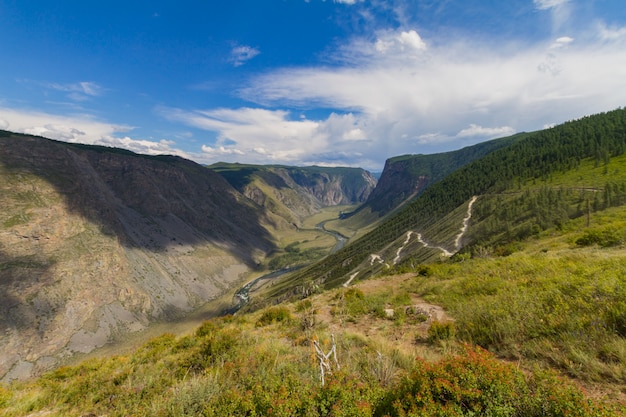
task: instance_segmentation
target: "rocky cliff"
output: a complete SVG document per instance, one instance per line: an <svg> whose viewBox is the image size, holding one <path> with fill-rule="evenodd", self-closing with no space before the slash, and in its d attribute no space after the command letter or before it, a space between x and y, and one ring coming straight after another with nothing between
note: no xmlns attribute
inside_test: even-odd
<svg viewBox="0 0 626 417"><path fill-rule="evenodd" d="M377 185L361 209L368 208L382 217L418 195L429 186L439 181L457 169L496 150L509 145L525 136L525 134L518 134L513 136L484 142L458 150L444 153L431 154L405 155L388 159Z"/></svg>
<svg viewBox="0 0 626 417"><path fill-rule="evenodd" d="M362 203L366 200L376 185L376 180L371 173L359 168L292 167L284 166L262 166L220 163L209 167L222 175L236 188L246 196L258 204L277 214L291 223L299 224L304 217L309 216L323 207L341 205L352 205Z"/></svg>
<svg viewBox="0 0 626 417"><path fill-rule="evenodd" d="M7 380L26 377L52 367L65 357L80 352L88 352L119 336L145 328L152 321L176 318L224 292L232 286L274 246L267 226L272 222L267 213L242 195L216 173L190 161L171 156L149 157L115 149L67 144L36 137L0 132L0 311L0 379Z"/></svg>

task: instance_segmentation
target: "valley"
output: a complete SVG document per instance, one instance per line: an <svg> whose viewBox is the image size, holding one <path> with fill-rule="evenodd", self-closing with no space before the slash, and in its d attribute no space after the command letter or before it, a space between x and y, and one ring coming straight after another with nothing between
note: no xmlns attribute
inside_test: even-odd
<svg viewBox="0 0 626 417"><path fill-rule="evenodd" d="M369 176L360 170L327 171L279 166L219 165L220 173L170 157L154 159L123 154L120 161L106 149L59 148L108 195L115 205L92 204L91 199L70 193L69 182L46 178L59 167L43 172L21 154L1 169L8 181L0 194L10 211L3 213L0 275L9 314L2 325L33 338L33 322L42 330L54 329L51 323L72 317L57 294L58 318L40 317L45 291L70 275L73 286L84 285L65 301L92 300L78 273L57 275L72 261L91 274L100 294L108 294L107 278L118 291L117 304L107 302L100 322L95 317L74 327L96 334L106 323L149 330L114 333L124 345L81 351L82 331L72 341L79 364L55 368L37 378L0 387L0 408L7 416L46 415L363 415L367 416L436 415L621 416L626 408L626 109L617 109L536 132L513 136L459 153L397 157L386 165L403 183L394 185L388 170L372 191ZM197 266L209 263L230 277L228 281L210 280L220 290L195 299L200 287L188 279ZM113 166L126 168L136 182L155 191L143 202L114 180ZM218 193L191 201L185 191L200 188ZM49 243L62 231L70 250ZM184 313L171 307L188 300L198 302ZM432 171L444 161L453 161L435 181ZM233 294L245 285L238 298L248 301L233 309ZM8 161L14 148L0 148L2 161ZM23 367L20 361L6 374L13 379ZM66 212L63 201L82 203ZM344 247L335 248L341 235L348 240ZM141 321L151 310L164 312ZM359 201L344 201L347 195L358 196ZM81 196L94 190L78 187ZM155 335L142 345L140 338Z"/></svg>

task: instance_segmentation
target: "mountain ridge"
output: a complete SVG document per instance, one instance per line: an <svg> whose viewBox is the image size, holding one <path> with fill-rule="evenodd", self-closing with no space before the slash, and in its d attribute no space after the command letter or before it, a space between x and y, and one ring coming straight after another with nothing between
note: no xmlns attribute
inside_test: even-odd
<svg viewBox="0 0 626 417"><path fill-rule="evenodd" d="M367 200L376 184L376 180L371 173L360 168L330 167L309 166L305 167L293 167L282 165L262 165L216 163L208 167L222 175L234 187L244 195L257 203L299 227L304 217L310 216L324 207L332 206L360 204Z"/></svg>
<svg viewBox="0 0 626 417"><path fill-rule="evenodd" d="M524 137L528 134L523 132L512 136L490 140L449 152L433 154L408 154L387 159L379 180L376 187L360 210L369 208L381 217L387 214L417 196L429 186L439 181L454 171L496 150L508 146Z"/></svg>
<svg viewBox="0 0 626 417"><path fill-rule="evenodd" d="M597 164L608 164L612 156L622 155L626 149L626 109L619 109L612 111L589 116L528 135L506 147L496 150L453 172L440 181L427 188L423 193L377 227L348 245L344 249L309 267L286 277L284 285L274 287L274 296L283 291L282 296L288 297L287 293L298 294L310 287L323 286L330 288L347 281L354 273L359 272L359 280L382 271L380 265L367 265L369 255L387 251L392 259L396 249L401 246L407 231L440 233L436 229L456 230L465 212L465 207L473 196L479 197L475 210L485 216L484 202L489 195L497 196L505 190L528 181L545 181L556 172L574 169L584 160L593 160ZM562 221L563 211L557 207L547 207L537 204L530 209L530 216L548 217L544 220L538 218L540 230ZM517 233L521 236L532 233L532 225L528 225L528 217ZM487 236L495 232L486 230L486 236L471 235L475 243L484 240L490 243ZM413 257L413 262L434 261L431 253L424 254L425 258ZM566 212L565 217L582 215L577 208L570 213ZM496 203L492 206L505 210L508 206ZM453 239L453 233L449 233L439 239ZM498 237L506 243L507 235ZM414 251L421 251L420 246L413 246Z"/></svg>
<svg viewBox="0 0 626 417"><path fill-rule="evenodd" d="M88 352L127 332L142 330L153 321L177 318L234 286L274 248L274 239L266 227L273 221L263 210L249 202L218 175L198 164L175 157L149 157L109 148L70 144L24 135L5 133L0 138L0 176L2 180L0 199L4 208L0 216L0 292L2 316L0 323L2 328L0 372L6 379L20 378L53 366L69 354Z"/></svg>

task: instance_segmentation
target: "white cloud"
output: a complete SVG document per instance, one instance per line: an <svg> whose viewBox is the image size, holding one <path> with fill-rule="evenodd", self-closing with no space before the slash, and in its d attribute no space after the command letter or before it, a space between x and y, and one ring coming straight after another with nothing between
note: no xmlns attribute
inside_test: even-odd
<svg viewBox="0 0 626 417"><path fill-rule="evenodd" d="M559 49L565 47L574 41L574 39L570 37L566 36L564 36L556 39L554 43L549 47L552 49Z"/></svg>
<svg viewBox="0 0 626 417"><path fill-rule="evenodd" d="M374 44L374 49L381 54L396 54L402 56L408 55L412 56L427 49L426 44L415 30L411 30L409 31L403 31L399 33L387 32L381 33Z"/></svg>
<svg viewBox="0 0 626 417"><path fill-rule="evenodd" d="M63 116L40 112L25 110L19 110L0 107L0 121L4 120L11 131L39 136L62 141L124 148L139 153L152 155L163 154L173 154L189 158L188 154L173 147L174 142L164 140L158 141L152 141L140 139L134 139L127 136L118 138L118 134L127 133L133 129L129 126L112 124L96 120L88 115Z"/></svg>
<svg viewBox="0 0 626 417"><path fill-rule="evenodd" d="M5 120L1 119L0 120L0 129L5 130L9 127L9 122Z"/></svg>
<svg viewBox="0 0 626 417"><path fill-rule="evenodd" d="M484 127L474 124L470 124L470 126L458 132L457 137L460 138L474 137L478 137L484 140L493 138L509 136L515 133L515 129L509 126L499 127L492 128Z"/></svg>
<svg viewBox="0 0 626 417"><path fill-rule="evenodd" d="M541 10L545 10L554 8L562 6L568 3L571 0L533 0L534 3L537 9Z"/></svg>
<svg viewBox="0 0 626 417"><path fill-rule="evenodd" d="M626 42L626 27L608 27L606 24L602 23L598 25L598 32L599 36L602 41L611 42Z"/></svg>
<svg viewBox="0 0 626 417"><path fill-rule="evenodd" d="M244 157L237 159L243 162L275 161L299 163L318 151L320 146L325 147L327 135L319 131L320 123L304 119L291 120L289 112L281 110L270 110L250 108L201 110L186 111L179 109L160 108L159 112L169 120L178 121L194 127L219 133L215 144L210 144L203 146L202 150L210 156L219 155L235 155Z"/></svg>
<svg viewBox="0 0 626 417"><path fill-rule="evenodd" d="M229 150L223 146L215 147L204 145L201 147L202 151L210 156L218 156L218 157L226 155L245 155L244 152L237 149L230 148ZM263 153L265 152L261 150L256 152Z"/></svg>
<svg viewBox="0 0 626 417"><path fill-rule="evenodd" d="M218 132L216 143L202 145L203 154L198 158L207 163L227 160L248 163L282 163L294 165L344 165L376 166L381 163L380 158L367 159L363 151L371 147L371 141L366 135L366 128L360 125L361 119L353 114L330 114L325 120L312 121L299 114L292 118L291 113L286 111L247 108L186 111L179 109L171 109L161 108L160 113L166 118L184 123L197 128Z"/></svg>
<svg viewBox="0 0 626 417"><path fill-rule="evenodd" d="M53 83L42 83L46 87L55 90L68 93L67 97L75 101L85 101L92 97L96 97L102 95L105 89L95 82L81 82L65 84Z"/></svg>
<svg viewBox="0 0 626 417"><path fill-rule="evenodd" d="M100 139L95 144L126 149L130 150L136 153L150 155L175 155L190 159L191 159L191 155L179 149L174 148L175 142L163 139L164 140L154 141L138 139L134 139L127 136L120 138L108 136Z"/></svg>
<svg viewBox="0 0 626 417"><path fill-rule="evenodd" d="M431 152L447 150L499 136L506 136L517 131L538 129L547 124L564 121L596 112L609 110L624 105L622 92L626 90L626 56L622 43L610 36L604 36L601 43L590 43L587 38L575 41L571 36L559 36L555 41L523 47L519 45L486 45L470 39L440 40L427 48L418 42L401 43L400 39L416 40L409 30L380 33L375 42L357 39L343 46L339 64L334 66L281 69L258 77L240 93L242 98L267 106L300 106L304 108L316 106L338 110L327 118L317 121L317 128L299 132L310 148L322 149L330 145L339 153L354 150L355 141L364 160L373 160L405 153ZM409 45L418 46L419 59L404 60ZM264 144L277 142L270 136L261 135ZM214 122L210 129L221 130ZM320 140L319 146L310 143Z"/></svg>
<svg viewBox="0 0 626 417"><path fill-rule="evenodd" d="M235 68L244 64L248 61L260 54L260 51L256 48L249 46L244 45L240 45L234 47L231 51L230 61L234 64Z"/></svg>
<svg viewBox="0 0 626 417"><path fill-rule="evenodd" d="M404 47L415 50L426 50L426 45L419 35L415 30L411 30L407 32L406 31L402 31L398 38L398 42Z"/></svg>

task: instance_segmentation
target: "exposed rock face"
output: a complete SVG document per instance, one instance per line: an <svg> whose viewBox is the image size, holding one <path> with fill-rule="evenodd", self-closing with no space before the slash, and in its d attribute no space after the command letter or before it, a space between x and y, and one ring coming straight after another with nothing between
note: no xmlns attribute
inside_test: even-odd
<svg viewBox="0 0 626 417"><path fill-rule="evenodd" d="M425 155L405 155L392 158L387 160L383 171L376 187L369 196L366 202L361 208L369 207L371 211L376 212L381 216L385 215L418 195L427 188L463 166L511 143L518 139L517 135L513 136L484 142L458 150L450 152Z"/></svg>
<svg viewBox="0 0 626 417"><path fill-rule="evenodd" d="M0 295L0 379L6 381L30 376L55 365L64 357L79 352L88 352L118 336L145 328L151 321L176 318L222 293L239 281L241 275L258 262L274 246L265 225L269 222L265 212L234 189L220 176L198 164L175 157L148 157L113 149L72 145L39 138L0 132Z"/></svg>
<svg viewBox="0 0 626 417"><path fill-rule="evenodd" d="M301 219L316 212L322 207L357 204L366 201L368 197L376 185L376 179L367 171L357 168L292 167L282 166L258 166L221 163L209 167L220 173L235 187L251 200L284 218L291 223L299 223Z"/></svg>
<svg viewBox="0 0 626 417"><path fill-rule="evenodd" d="M415 159L412 158L398 161L387 160L382 174L378 182L376 189L371 193L367 203L373 211L378 212L380 215L384 215L404 202L416 196L426 188L432 182L432 176L424 173L419 174L415 172L414 167Z"/></svg>

